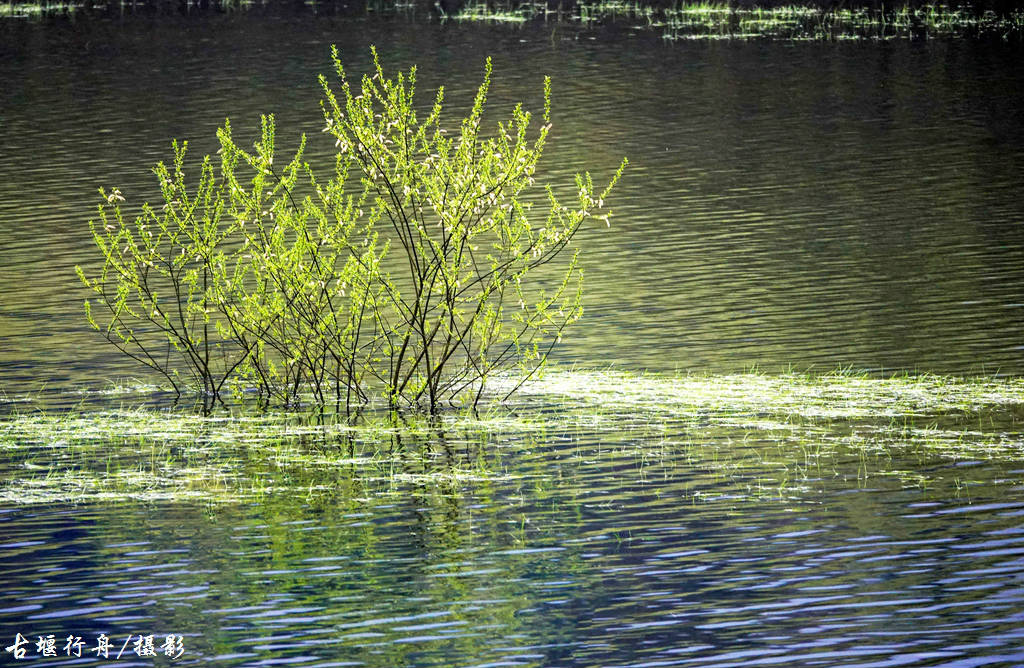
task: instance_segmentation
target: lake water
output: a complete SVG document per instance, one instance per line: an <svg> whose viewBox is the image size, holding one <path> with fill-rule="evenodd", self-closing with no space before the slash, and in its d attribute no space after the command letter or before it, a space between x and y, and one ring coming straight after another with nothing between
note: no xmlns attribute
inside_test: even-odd
<svg viewBox="0 0 1024 668"><path fill-rule="evenodd" d="M843 397L820 418L800 417L815 396L851 389L811 385L788 406L755 408L773 380L647 382L639 395L603 390L608 402L574 401L578 386L620 381L568 374L563 396L550 388L521 397L520 413L535 420L499 419L485 427L448 426L443 436L413 436L349 448L342 439L295 436L259 442L254 430L212 421L199 428L161 423L140 432L132 415L61 423L44 442L0 428L0 573L0 635L6 647L18 636L81 637L90 650L104 632L118 648L140 634L183 636L182 664L228 666L794 666L1024 666L1024 522L1022 405L994 414L939 418L917 403L920 426L888 426L902 410L876 396L880 415ZM659 391L682 396L687 408L662 398L644 406ZM79 665L63 654L37 665ZM156 663L133 655L130 666Z"/></svg>
<svg viewBox="0 0 1024 668"><path fill-rule="evenodd" d="M542 178L569 187L573 171L588 169L603 180L626 155L632 164L613 198L613 227L588 230L581 240L587 276L584 318L557 354L560 360L637 369L728 372L758 367L904 369L946 373L1024 373L1024 199L1024 74L1021 43L951 41L822 43L762 42L665 42L656 34L552 26L518 27L322 17L304 13L253 13L11 22L0 27L0 240L0 387L22 389L98 384L139 372L102 346L81 317L84 293L73 273L74 265L97 266L86 222L95 211L98 186L118 187L135 203L158 197L151 165L170 156L171 138L189 139L196 154L216 150L214 131L229 116L237 132L256 131L260 112L278 115L281 151L308 130L314 155L333 149L321 133L316 75L329 67L329 44L337 43L352 74L364 72L374 43L391 69L418 64L424 105L443 82L454 108L467 103L481 76L484 55L494 56L494 118L520 100L537 109L543 74L553 77L555 129Z"/></svg>
<svg viewBox="0 0 1024 668"><path fill-rule="evenodd" d="M328 67L329 44L338 44L351 73L364 72L374 43L389 70L417 63L424 102L442 82L456 107L470 101L488 54L494 57L493 111L504 114L518 99L538 108L543 74L553 78L555 126L542 179L568 186L578 169L606 179L624 155L632 164L614 196L612 227L587 230L580 239L586 271L585 315L557 353L557 360L587 366L726 374L758 367L1024 375L1024 46L997 41L789 42L666 42L652 31L548 25L508 26L257 10L224 14L93 16L0 24L0 389L9 397L40 393L61 405L141 371L105 348L84 321L74 265L98 266L86 223L96 208L98 186L119 187L133 203L156 196L151 165L170 156L170 138L189 139L197 153L215 150L214 130L229 116L236 131L256 128L260 112L277 114L282 148L309 131L312 156L324 157L315 76ZM274 458L238 464L256 478L269 468L291 479L293 493L247 496L243 502L167 501L146 492L75 500L72 478L61 495L0 502L0 643L54 633L59 656L32 665L71 664L61 647L71 633L93 648L98 633L110 634L115 654L131 633L184 635L182 664L226 666L1024 666L1024 503L1020 405L958 412L952 426L921 410L903 433L903 413L820 418L793 436L794 414L749 409L723 427L711 409L636 412L609 402L609 420L581 418L527 435L515 430L404 444L377 478L335 467L290 470ZM64 441L40 442L0 430L2 492L27 476L45 478ZM112 470L153 470L155 455L125 455L135 438L124 435L71 467L101 479ZM945 454L922 447L937 429L958 430L969 443L999 442L1001 451ZM567 412L564 398L526 397L522 411L541 420ZM160 457L206 470L174 445ZM874 437L885 447L868 453L859 444ZM127 649L125 665L152 665Z"/></svg>

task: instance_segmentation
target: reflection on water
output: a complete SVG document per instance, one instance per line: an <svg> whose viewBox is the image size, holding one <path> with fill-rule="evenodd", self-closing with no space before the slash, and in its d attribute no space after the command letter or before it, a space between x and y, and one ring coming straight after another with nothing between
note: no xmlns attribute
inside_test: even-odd
<svg viewBox="0 0 1024 668"><path fill-rule="evenodd" d="M190 138L196 152L215 150L214 129L229 115L237 131L254 130L260 111L278 114L282 151L304 130L314 137L313 156L329 154L319 130L315 75L327 65L328 44L338 42L353 73L364 71L371 42L377 45L390 68L419 63L421 94L446 82L452 106L465 105L480 77L485 53L495 55L494 113L521 99L538 107L542 73L554 76L555 132L543 176L567 185L574 170L591 168L602 181L626 154L633 165L615 194L613 227L590 230L581 241L587 272L586 316L557 355L590 367L610 362L635 368L732 371L755 365L915 369L955 373L1024 371L1021 325L1024 320L1024 207L1021 203L1024 89L1018 44L951 42L834 44L769 42L671 45L612 32L400 22L283 15L274 18L252 15L171 17L83 18L79 23L5 24L0 66L3 83L0 130L0 270L5 288L0 308L0 385L14 390L96 384L141 372L106 350L84 325L80 305L85 295L71 272L75 263L96 263L85 224L94 209L96 187L118 185L135 204L155 195L151 164L169 157L170 137Z"/></svg>
<svg viewBox="0 0 1024 668"><path fill-rule="evenodd" d="M1 638L44 635L184 635L188 661L225 665L481 666L1020 665L1024 660L1024 517L1020 383L927 385L919 382L761 377L656 379L573 373L532 384L516 409L474 421L449 415L437 431L378 432L376 442L286 421L258 425L207 418L187 420L162 415L21 419L0 427L0 496ZM98 495L90 485L125 473L138 479ZM198 498L186 486L165 497L167 487L195 482Z"/></svg>
<svg viewBox="0 0 1024 668"><path fill-rule="evenodd" d="M797 484L749 498L752 477L778 474L779 457L766 457L771 445L742 441L742 431L718 432L686 448L667 435L580 429L554 430L527 441L504 438L486 446L512 474L457 480L397 477L374 485L339 473L332 494L269 494L257 503L217 505L118 503L14 506L0 512L4 580L0 632L5 641L16 634L123 638L130 634L183 634L187 661L226 665L378 666L815 665L1021 665L1024 533L1019 464L965 462L959 467L926 455L891 455L885 462L852 454L836 456ZM887 472L910 468L932 479L924 486ZM748 461L741 473L715 468L715 462ZM456 459L473 458L476 445L454 446Z"/></svg>

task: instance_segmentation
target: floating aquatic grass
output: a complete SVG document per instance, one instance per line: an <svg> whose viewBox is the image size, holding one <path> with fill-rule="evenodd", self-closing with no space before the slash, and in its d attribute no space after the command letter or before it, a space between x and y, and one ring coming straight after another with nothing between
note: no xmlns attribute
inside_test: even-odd
<svg viewBox="0 0 1024 668"><path fill-rule="evenodd" d="M988 11L978 13L961 8L952 8L942 5L872 9L868 8L842 8L828 9L804 6L760 7L747 8L699 5L681 5L665 10L660 17L666 40L722 37L737 38L772 38L798 40L878 39L939 38L991 35L1007 38L1020 33L1024 12L1016 11L1001 15Z"/></svg>
<svg viewBox="0 0 1024 668"><path fill-rule="evenodd" d="M1024 11L1016 9L998 14L990 10L980 11L965 7L944 5L861 7L822 7L803 5L768 7L744 7L721 3L679 3L668 7L654 6L634 0L587 0L560 4L554 8L545 3L510 0L486 2L472 0L452 14L426 12L424 5L404 0L367 0L365 10L374 13L401 13L414 20L456 20L518 25L532 20L582 26L610 23L624 23L636 29L655 31L668 40L740 40L755 39L822 40L937 38L988 36L1019 39L1024 32ZM84 5L58 2L50 3L0 4L0 18L41 16L76 11L132 11L137 3L100 1ZM215 0L207 6L222 11L243 11L268 5L267 0ZM335 4L333 0L321 1L308 0L304 3L315 12ZM189 0L187 7L200 7L199 3Z"/></svg>
<svg viewBox="0 0 1024 668"><path fill-rule="evenodd" d="M687 375L672 377L605 371L601 372L554 372L523 388L524 394L573 397L585 402L620 405L633 410L659 410L675 414L706 410L742 414L765 414L840 419L937 414L980 410L984 408L1021 406L1024 401L1024 379L976 378L955 378L932 375L898 375L886 379L840 371L820 375L791 373L787 374Z"/></svg>
<svg viewBox="0 0 1024 668"><path fill-rule="evenodd" d="M80 4L59 2L29 3L0 3L0 19L7 18L29 18L55 14L72 13L84 6Z"/></svg>
<svg viewBox="0 0 1024 668"><path fill-rule="evenodd" d="M343 498L377 498L425 486L439 494L460 494L464 487L520 479L538 484L557 470L562 476L591 467L611 467L638 485L652 479L686 479L685 492L689 500L813 499L815 490L838 479L853 486L883 477L911 487L951 484L945 461L1024 461L1024 379L977 378L963 379L927 375L878 378L847 373L707 376L654 376L612 371L556 371L523 387L515 404L497 405L484 415L452 410L435 418L375 413L355 424L322 416L237 414L205 417L147 409L84 413L27 413L0 421L0 503L143 501L161 502L249 503L278 497L328 503ZM503 397L501 382L489 389Z"/></svg>
<svg viewBox="0 0 1024 668"><path fill-rule="evenodd" d="M741 7L720 3L683 3L668 7L653 7L640 2L625 2L621 0L579 1L572 10L552 10L546 4L509 2L503 3L470 3L454 16L460 20L499 22L521 22L539 20L589 24L613 22L634 22L636 27L660 30L664 38L670 40L701 40L766 38L796 40L888 39L918 37L928 38L978 36L988 34L1006 38L1020 34L1024 21L1024 12L1017 10L1001 15L990 11L976 12L963 8L942 5L906 6L891 8L828 8L800 5L769 7Z"/></svg>
<svg viewBox="0 0 1024 668"><path fill-rule="evenodd" d="M542 10L539 6L524 4L515 8L501 9L494 9L485 2L472 2L467 4L449 18L459 21L482 21L500 23L523 23L529 20Z"/></svg>
<svg viewBox="0 0 1024 668"><path fill-rule="evenodd" d="M0 502L75 502L126 499L149 501L200 499L219 502L244 502L271 494L333 488L321 479L340 472L368 483L402 480L477 480L494 474L476 459L463 456L434 466L440 458L435 448L424 446L423 434L429 434L433 446L444 428L408 420L400 425L391 420L371 419L356 427L343 423L307 424L290 416L242 417L205 417L138 410L104 413L18 416L0 423ZM462 429L488 430L487 420L467 420ZM471 441L460 431L460 444Z"/></svg>

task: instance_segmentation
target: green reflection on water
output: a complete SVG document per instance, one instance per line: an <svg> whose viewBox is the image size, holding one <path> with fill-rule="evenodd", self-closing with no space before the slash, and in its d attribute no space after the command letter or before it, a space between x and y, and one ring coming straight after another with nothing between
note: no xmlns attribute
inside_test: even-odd
<svg viewBox="0 0 1024 668"><path fill-rule="evenodd" d="M526 387L515 402L478 417L453 412L437 422L373 420L356 427L289 416L200 417L147 410L103 413L21 414L0 422L0 503L23 515L8 530L46 537L48 510L78 503L70 520L82 534L70 543L79 554L101 555L93 565L29 541L6 550L5 557L39 565L6 583L9 600L29 600L39 578L92 584L69 598L100 596L106 607L93 626L114 614L161 626L153 631L184 633L190 656L226 656L217 665L239 665L253 657L355 661L369 666L444 665L516 659L524 665L550 665L570 647L581 666L608 663L607 653L634 656L643 640L659 651L702 641L693 624L724 624L714 635L716 647L746 646L751 618L765 637L791 631L785 617L758 617L757 602L788 605L789 596L863 610L863 618L838 617L876 629L895 595L934 587L939 574L909 567L983 516L988 533L1017 525L1010 515L912 515L916 506L957 510L1015 499L1023 453L1024 379L872 378L848 374L808 375L650 376L614 372L558 371ZM933 596L954 605L969 595L940 589ZM919 553L904 541L934 537ZM47 574L48 559L65 571ZM878 556L877 563L857 559L861 553Z"/></svg>

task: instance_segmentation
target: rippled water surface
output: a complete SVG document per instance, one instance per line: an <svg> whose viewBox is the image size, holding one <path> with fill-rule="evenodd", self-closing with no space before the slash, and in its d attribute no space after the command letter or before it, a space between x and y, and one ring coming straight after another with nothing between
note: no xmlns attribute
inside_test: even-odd
<svg viewBox="0 0 1024 668"><path fill-rule="evenodd" d="M150 502L129 500L8 504L0 511L3 636L81 635L91 646L102 632L122 643L130 634L181 634L186 651L181 662L231 666L287 664L309 666L814 666L1018 666L1024 664L1024 497L1019 486L1023 465L1002 460L950 459L905 443L871 455L841 446L823 457L833 433L797 441L770 434L673 421L648 425L585 416L570 428L563 424L531 433L467 438L455 428L442 442L408 440L387 453L388 466L329 464L306 472L291 492L261 494L240 503ZM25 466L18 457L3 459L5 476ZM151 475L144 461L137 475ZM32 458L45 465L45 450Z"/></svg>
<svg viewBox="0 0 1024 668"><path fill-rule="evenodd" d="M282 421L257 422L128 412L93 416L27 416L0 425L1 637L80 636L91 646L101 632L120 644L140 635L182 635L185 663L219 665L381 666L1015 666L1024 665L1024 463L1024 393L1019 380L996 384L754 376L647 378L571 372L526 387L516 407L475 421L452 415L436 426L374 432Z"/></svg>
<svg viewBox="0 0 1024 668"><path fill-rule="evenodd" d="M0 29L0 282L0 386L20 388L95 383L139 372L112 355L84 325L74 265L97 266L86 223L95 210L98 186L119 187L133 204L158 197L151 165L170 156L170 138L189 139L196 154L216 149L214 130L229 116L237 133L254 132L260 112L278 114L281 151L310 131L314 157L333 149L320 130L316 74L328 69L328 45L338 43L351 73L366 71L370 43L392 69L418 63L424 105L443 82L453 108L463 108L480 79L485 54L494 56L493 111L505 115L515 100L537 108L544 73L553 77L555 130L542 179L571 188L572 172L587 168L603 181L626 155L633 164L613 198L613 227L589 229L581 241L587 270L586 315L558 355L587 366L615 363L634 369L724 371L787 367L904 369L951 373L1024 372L1024 202L1019 195L1024 179L1024 49L1019 42L917 41L835 43L749 42L666 43L650 35L554 26L514 27L253 12L227 15L93 17L37 23L7 22Z"/></svg>
<svg viewBox="0 0 1024 668"><path fill-rule="evenodd" d="M95 423L68 421L35 433L16 421L0 423L0 645L54 633L58 656L32 665L66 664L65 637L82 636L87 653L104 632L118 651L130 634L182 635L185 652L176 663L224 666L1017 666L1024 665L1024 508L1020 389L1005 403L929 409L927 388L857 406L839 387L781 401L778 388L745 377L739 391L710 384L694 405L640 408L609 390L598 408L541 392L524 396L512 427L463 428L357 445L292 434L253 448L244 432L218 440L206 432L175 441L165 423L137 433L113 417L99 436L83 436ZM254 11L234 14L92 16L0 25L0 402L41 392L66 403L140 371L103 347L84 322L74 266L98 267L87 228L101 186L118 186L134 205L157 195L149 168L170 155L170 138L190 139L196 153L215 150L214 130L230 115L237 133L257 127L259 113L277 113L281 146L309 131L314 159L323 159L315 80L337 42L352 73L365 70L372 43L390 68L419 64L421 92L446 83L452 105L468 103L488 54L494 55L493 109L504 112L518 99L537 108L544 73L553 77L555 127L543 177L568 186L574 171L588 168L603 180L626 155L632 164L614 197L612 227L588 230L580 241L586 269L585 315L557 356L581 366L730 373L754 366L1024 374L1024 52L1019 43L952 41L834 43L730 42L667 43L644 33L547 25L514 27ZM136 656L129 645L121 662L144 666L165 662Z"/></svg>

